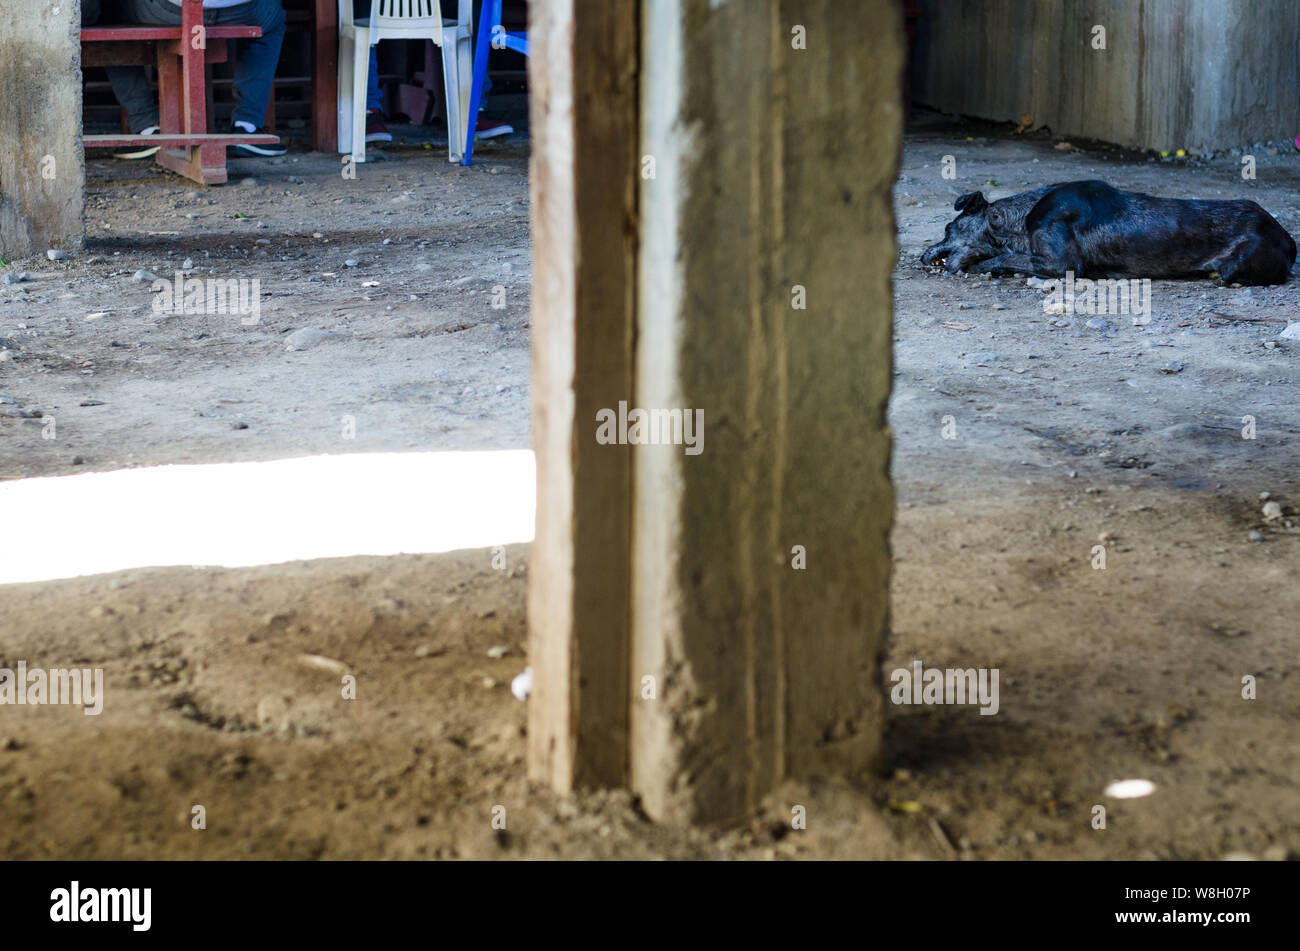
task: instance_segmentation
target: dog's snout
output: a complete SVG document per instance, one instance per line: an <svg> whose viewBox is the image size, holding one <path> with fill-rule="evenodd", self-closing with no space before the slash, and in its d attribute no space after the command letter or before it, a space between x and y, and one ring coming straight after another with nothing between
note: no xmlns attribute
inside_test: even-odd
<svg viewBox="0 0 1300 951"><path fill-rule="evenodd" d="M945 255L943 245L933 245L925 250L921 256L921 263L926 266L930 266Z"/></svg>

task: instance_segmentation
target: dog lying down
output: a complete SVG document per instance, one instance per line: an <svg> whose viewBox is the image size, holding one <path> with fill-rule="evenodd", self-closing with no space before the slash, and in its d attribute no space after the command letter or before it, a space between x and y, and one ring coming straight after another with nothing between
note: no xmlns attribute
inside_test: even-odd
<svg viewBox="0 0 1300 951"><path fill-rule="evenodd" d="M997 275L1018 273L1059 278L1071 271L1077 278L1210 278L1220 284L1265 285L1286 283L1297 254L1296 240L1255 201L1169 199L1118 190L1101 181L1078 181L1053 185L990 202L978 191L958 197L953 208L961 213L946 226L944 239L922 252L923 265L942 265L950 272L967 271Z"/></svg>

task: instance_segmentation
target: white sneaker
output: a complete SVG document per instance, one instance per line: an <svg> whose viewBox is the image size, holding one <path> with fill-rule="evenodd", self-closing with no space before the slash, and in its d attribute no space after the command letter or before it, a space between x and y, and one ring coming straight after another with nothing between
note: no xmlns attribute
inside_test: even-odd
<svg viewBox="0 0 1300 951"><path fill-rule="evenodd" d="M127 160L136 160L151 157L161 149L158 145L151 147L144 147L130 152L112 153L115 158ZM158 134L160 130L159 126L156 125L145 128L136 134L143 135L151 135Z"/></svg>

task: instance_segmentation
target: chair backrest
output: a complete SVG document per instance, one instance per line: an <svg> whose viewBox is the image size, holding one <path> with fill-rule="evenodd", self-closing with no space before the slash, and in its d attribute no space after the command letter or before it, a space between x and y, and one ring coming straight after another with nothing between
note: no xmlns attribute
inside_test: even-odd
<svg viewBox="0 0 1300 951"><path fill-rule="evenodd" d="M426 27L441 27L444 22L442 15L441 0L371 0L370 25L372 29L378 28L415 29ZM458 0L457 25L468 29L472 23L472 0ZM339 0L339 24L350 25L353 21L353 0Z"/></svg>

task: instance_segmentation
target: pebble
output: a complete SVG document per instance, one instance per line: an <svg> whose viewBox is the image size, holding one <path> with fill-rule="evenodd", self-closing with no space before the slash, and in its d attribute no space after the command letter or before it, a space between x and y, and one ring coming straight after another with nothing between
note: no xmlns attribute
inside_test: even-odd
<svg viewBox="0 0 1300 951"><path fill-rule="evenodd" d="M1283 339L1296 340L1300 340L1300 322L1296 322L1288 325L1285 329L1280 332L1278 336Z"/></svg>
<svg viewBox="0 0 1300 951"><path fill-rule="evenodd" d="M59 261L66 258L66 252L60 249L49 249L46 253L47 258L51 261Z"/></svg>
<svg viewBox="0 0 1300 951"><path fill-rule="evenodd" d="M527 700L531 692L533 685L533 671L531 667L527 667L525 670L514 678L511 683L511 692L518 700L523 701Z"/></svg>
<svg viewBox="0 0 1300 951"><path fill-rule="evenodd" d="M1271 350L1278 349L1278 345L1276 341L1269 340L1264 343L1264 347Z"/></svg>
<svg viewBox="0 0 1300 951"><path fill-rule="evenodd" d="M355 267L358 265L358 261L354 259L348 259L343 263L348 267Z"/></svg>
<svg viewBox="0 0 1300 951"><path fill-rule="evenodd" d="M293 332L286 338L285 351L304 351L312 348L333 335L331 332L315 328L302 328Z"/></svg>
<svg viewBox="0 0 1300 951"><path fill-rule="evenodd" d="M271 243L270 239L263 238L261 239L256 239L255 244L260 245L270 245Z"/></svg>
<svg viewBox="0 0 1300 951"><path fill-rule="evenodd" d="M303 665L332 674L341 675L347 673L349 668L345 663L336 659L312 653L304 653L299 656L299 660Z"/></svg>
<svg viewBox="0 0 1300 951"><path fill-rule="evenodd" d="M1264 541L1265 536L1260 532L1256 530L1252 530L1248 535L1248 540L1252 542L1260 542Z"/></svg>
<svg viewBox="0 0 1300 951"><path fill-rule="evenodd" d="M999 311L1008 309L1008 305L1001 303L993 303L993 309Z"/></svg>
<svg viewBox="0 0 1300 951"><path fill-rule="evenodd" d="M193 269L194 265L193 260L188 257L183 260L182 266L182 270L187 271Z"/></svg>
<svg viewBox="0 0 1300 951"><path fill-rule="evenodd" d="M503 645L497 645L488 649L487 656L492 659L499 659L504 657L510 653L510 647Z"/></svg>
<svg viewBox="0 0 1300 951"><path fill-rule="evenodd" d="M29 280L30 276L28 272L7 272L0 279L0 283L12 285L20 283L24 281Z"/></svg>
<svg viewBox="0 0 1300 951"><path fill-rule="evenodd" d="M1282 509L1279 503L1275 501L1268 501L1263 505L1262 512L1263 516L1266 521L1274 521L1280 519L1283 514Z"/></svg>
<svg viewBox="0 0 1300 951"><path fill-rule="evenodd" d="M1111 330L1111 324L1107 321L1100 318L1094 317L1088 319L1085 324L1087 328L1103 331Z"/></svg>
<svg viewBox="0 0 1300 951"><path fill-rule="evenodd" d="M1167 374L1175 374L1180 372L1185 368L1185 364L1178 361L1170 361L1160 368L1160 372Z"/></svg>
<svg viewBox="0 0 1300 951"><path fill-rule="evenodd" d="M132 281L139 283L147 282L151 283L160 279L158 276L149 271L141 269L136 271L132 276Z"/></svg>

